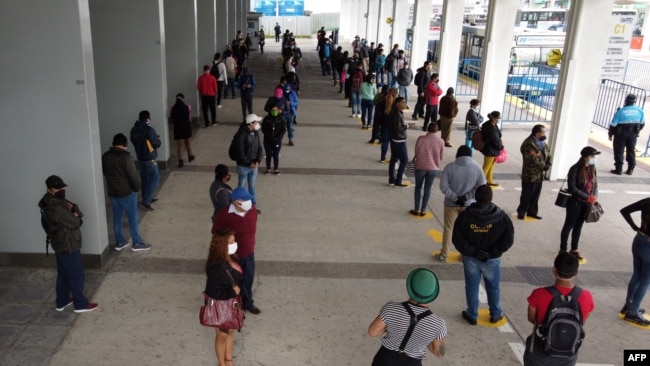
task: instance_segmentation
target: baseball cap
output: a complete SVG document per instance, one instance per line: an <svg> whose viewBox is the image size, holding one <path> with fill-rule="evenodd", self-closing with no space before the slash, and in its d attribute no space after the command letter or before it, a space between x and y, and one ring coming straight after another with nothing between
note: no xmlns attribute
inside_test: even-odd
<svg viewBox="0 0 650 366"><path fill-rule="evenodd" d="M59 176L55 175L52 175L47 178L45 182L48 189L53 188L57 189L61 189L67 186Z"/></svg>
<svg viewBox="0 0 650 366"><path fill-rule="evenodd" d="M262 120L262 118L261 118L255 114L248 114L246 118L246 124L249 124L257 121L258 122Z"/></svg>
<svg viewBox="0 0 650 366"><path fill-rule="evenodd" d="M252 200L252 197L245 188L241 187L237 187L232 193L231 197L232 201L235 201L240 200L245 201Z"/></svg>
<svg viewBox="0 0 650 366"><path fill-rule="evenodd" d="M600 155L601 153L601 152L590 146L587 146L583 148L580 153L581 157L591 156Z"/></svg>

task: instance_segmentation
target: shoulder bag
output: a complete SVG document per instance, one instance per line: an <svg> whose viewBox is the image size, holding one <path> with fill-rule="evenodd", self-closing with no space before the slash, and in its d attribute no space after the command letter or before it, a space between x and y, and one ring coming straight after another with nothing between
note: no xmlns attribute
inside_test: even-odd
<svg viewBox="0 0 650 366"><path fill-rule="evenodd" d="M564 189L562 188L564 184L567 180L565 179L562 184L558 193L557 197L555 201L555 205L563 208L567 208L568 202L572 194L568 192L568 189Z"/></svg>
<svg viewBox="0 0 650 366"><path fill-rule="evenodd" d="M587 208L585 215L585 222L590 223L592 223L597 222L604 213L604 211L602 207L599 202L596 201Z"/></svg>
<svg viewBox="0 0 650 366"><path fill-rule="evenodd" d="M243 327L245 318L242 304L241 295L236 295L235 297L225 300L217 300L210 297L204 291L204 305L200 307L200 312L199 316L201 325L210 327L214 327L224 329L235 329L239 330ZM228 269L225 269L227 274L230 279L233 286L236 285Z"/></svg>

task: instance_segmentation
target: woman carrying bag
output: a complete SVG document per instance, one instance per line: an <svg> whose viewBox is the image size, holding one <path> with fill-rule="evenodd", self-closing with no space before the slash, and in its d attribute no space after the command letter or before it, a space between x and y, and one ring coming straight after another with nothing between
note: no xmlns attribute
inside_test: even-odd
<svg viewBox="0 0 650 366"><path fill-rule="evenodd" d="M495 158L500 155L502 149L504 148L501 139L501 132L498 127L498 122L501 116L500 112L494 111L488 114L488 121L483 124L480 131L483 137L484 145L480 151L484 156L483 170L488 186L498 186L498 183L493 181L493 172L495 164Z"/></svg>
<svg viewBox="0 0 650 366"><path fill-rule="evenodd" d="M228 229L220 229L213 237L210 245L209 254L206 264L206 271L207 277L205 289L205 293L211 298L217 300L225 300L234 298L240 294L240 289L243 279L242 271L240 266L234 259L232 255L236 252L237 248L233 231ZM216 328L215 349L218 361L218 366L232 366L232 358L233 338L235 329L226 329Z"/></svg>
<svg viewBox="0 0 650 366"><path fill-rule="evenodd" d="M566 217L561 232L561 237L560 252L567 252L569 234L571 233L571 248L570 252L579 260L584 259L579 255L578 247L581 231L587 211L597 200L598 190L596 168L596 160L595 156L600 154L601 152L590 146L586 146L580 151L581 157L577 163L570 167L567 176L567 185L568 191L571 195L566 207Z"/></svg>

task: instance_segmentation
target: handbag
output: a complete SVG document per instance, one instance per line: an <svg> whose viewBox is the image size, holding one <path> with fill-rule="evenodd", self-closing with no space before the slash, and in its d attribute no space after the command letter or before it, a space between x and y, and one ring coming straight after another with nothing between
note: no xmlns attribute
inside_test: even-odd
<svg viewBox="0 0 650 366"><path fill-rule="evenodd" d="M595 202L589 206L585 214L585 222L590 223L597 222L604 213L604 211L602 207L598 201Z"/></svg>
<svg viewBox="0 0 650 366"><path fill-rule="evenodd" d="M500 150L499 155L495 157L494 161L496 162L494 163L503 163L507 161L508 156L507 152L504 147L503 149Z"/></svg>
<svg viewBox="0 0 650 366"><path fill-rule="evenodd" d="M242 306L242 300L240 295L224 300L217 300L210 297L204 291L204 305L201 306L199 316L200 324L204 326L215 327L223 329L235 329L239 330L243 327L245 318ZM226 268L226 272L230 279L233 286L235 285L234 281L228 270Z"/></svg>
<svg viewBox="0 0 650 366"><path fill-rule="evenodd" d="M406 171L410 172L414 172L415 170L415 158L411 159L413 160L407 162L406 169Z"/></svg>
<svg viewBox="0 0 650 366"><path fill-rule="evenodd" d="M569 193L568 189L563 189L562 187L566 180L567 179L565 179L562 184L558 193L557 197L555 201L555 205L563 208L567 208L568 202L572 195L573 194Z"/></svg>

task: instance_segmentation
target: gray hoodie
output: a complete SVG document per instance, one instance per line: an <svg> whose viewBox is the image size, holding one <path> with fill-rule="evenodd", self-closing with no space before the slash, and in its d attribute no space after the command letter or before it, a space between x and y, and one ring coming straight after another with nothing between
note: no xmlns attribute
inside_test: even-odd
<svg viewBox="0 0 650 366"><path fill-rule="evenodd" d="M456 201L461 197L465 198L464 206L469 206L475 201L474 197L476 188L487 183L482 169L471 156L461 156L456 158L454 162L447 164L444 169L440 181L440 190L445 195L444 204L446 206L457 207Z"/></svg>

